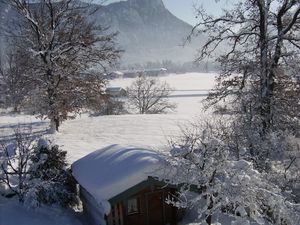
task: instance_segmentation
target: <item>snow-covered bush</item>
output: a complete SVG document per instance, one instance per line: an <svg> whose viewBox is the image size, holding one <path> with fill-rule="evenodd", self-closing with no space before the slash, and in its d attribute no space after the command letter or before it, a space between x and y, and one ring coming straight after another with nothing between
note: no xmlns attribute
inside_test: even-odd
<svg viewBox="0 0 300 225"><path fill-rule="evenodd" d="M293 135L286 131L284 132L275 132L270 134L268 147L270 148L271 168L268 173L271 174L268 179L272 182L277 184L283 191L292 193L288 197L295 202L300 203L300 138Z"/></svg>
<svg viewBox="0 0 300 225"><path fill-rule="evenodd" d="M61 151L57 145L45 145L39 140L38 147L34 151L31 157L32 165L29 172L30 172L29 188L28 193L30 193L30 198L27 200L30 201L47 204L58 204L64 206L72 205L76 204L77 199L76 196L76 186L73 178L71 174L70 170L67 169L66 156L66 151Z"/></svg>
<svg viewBox="0 0 300 225"><path fill-rule="evenodd" d="M183 136L178 140L172 141L171 157L168 160L171 170L171 176L166 175L167 179L173 184L181 185L180 196L176 201L169 201L178 206L188 208L196 208L200 219L211 225L213 219L213 215L217 215L221 213L236 217L236 221L245 221L241 224L247 224L246 222L254 221L259 224L266 224L266 221L271 224L288 224L293 225L300 224L300 206L295 200L291 194L290 189L284 190L278 181L280 176L272 170L273 166L277 161L268 162L270 166L271 170L258 170L255 162L248 157L242 141L240 146L234 146L232 132L228 126L219 121L214 123L204 122L200 124L193 124L190 128L183 130ZM198 193L192 197L188 197L191 191ZM270 151L273 146L268 146ZM268 141L275 143L273 139Z"/></svg>
<svg viewBox="0 0 300 225"><path fill-rule="evenodd" d="M296 136L293 131L285 130L277 130L271 131L265 135L261 135L259 129L253 124L247 123L241 115L239 122L235 120L229 124L226 141L226 145L228 145L230 149L230 153L235 160L244 159L252 162L256 170L268 174L267 178L271 183L275 183L283 191L292 193L288 196L290 200L300 203L300 138Z"/></svg>
<svg viewBox="0 0 300 225"><path fill-rule="evenodd" d="M38 206L41 204L58 204L63 206L74 205L76 202L76 187L74 181L70 172L67 168L66 157L66 152L59 149L58 145L50 145L45 139L36 140L29 135L25 135L19 131L15 132L16 137L13 143L1 147L0 162L1 166L0 173L0 182L5 185L0 190L5 196L17 195L20 202L24 202L27 206L32 207Z"/></svg>

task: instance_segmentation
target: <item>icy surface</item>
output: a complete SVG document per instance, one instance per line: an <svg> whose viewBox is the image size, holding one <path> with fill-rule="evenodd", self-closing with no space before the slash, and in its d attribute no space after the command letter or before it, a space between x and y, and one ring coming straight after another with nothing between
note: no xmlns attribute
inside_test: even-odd
<svg viewBox="0 0 300 225"><path fill-rule="evenodd" d="M147 180L148 176L157 176L163 164L163 159L157 152L145 149L133 147L123 147L119 145L112 145L105 148L95 151L73 163L72 168L74 176L79 183L99 202L105 201L117 195L143 181Z"/></svg>

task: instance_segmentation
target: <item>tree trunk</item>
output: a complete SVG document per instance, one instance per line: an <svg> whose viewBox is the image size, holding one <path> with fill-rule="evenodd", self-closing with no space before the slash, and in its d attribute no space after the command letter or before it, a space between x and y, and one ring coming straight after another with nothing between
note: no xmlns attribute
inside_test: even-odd
<svg viewBox="0 0 300 225"><path fill-rule="evenodd" d="M59 119L58 119L54 117L55 118L50 118L50 133L52 133L52 134L56 132L59 132L59 126L60 124Z"/></svg>
<svg viewBox="0 0 300 225"><path fill-rule="evenodd" d="M19 113L20 112L18 108L17 104L14 104L13 109L13 113Z"/></svg>
<svg viewBox="0 0 300 225"><path fill-rule="evenodd" d="M259 8L260 18L260 39L259 43L260 51L260 64L261 68L260 77L260 110L262 131L261 135L264 136L268 132L271 122L271 107L270 82L270 70L268 60L268 15L269 7L268 2L264 1L256 1Z"/></svg>
<svg viewBox="0 0 300 225"><path fill-rule="evenodd" d="M54 120L55 124L55 129L58 133L60 124L59 118L55 118Z"/></svg>
<svg viewBox="0 0 300 225"><path fill-rule="evenodd" d="M213 224L212 223L212 216L210 213L206 218L206 223L209 225ZM213 200L211 195L209 199L210 203L208 207L208 210L211 210L213 207Z"/></svg>
<svg viewBox="0 0 300 225"><path fill-rule="evenodd" d="M206 223L209 225L213 224L212 223L212 215L208 215L206 219Z"/></svg>
<svg viewBox="0 0 300 225"><path fill-rule="evenodd" d="M59 132L60 120L57 107L56 105L57 101L57 96L55 88L54 88L55 86L53 78L52 70L48 68L47 72L47 76L50 81L50 84L47 91L48 95L49 105L49 117L51 121L50 124L50 128L52 133L54 133L55 131Z"/></svg>

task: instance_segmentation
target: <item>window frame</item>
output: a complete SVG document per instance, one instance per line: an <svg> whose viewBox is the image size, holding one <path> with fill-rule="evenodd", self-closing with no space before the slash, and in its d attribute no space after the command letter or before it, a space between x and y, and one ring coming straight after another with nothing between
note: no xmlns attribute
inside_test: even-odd
<svg viewBox="0 0 300 225"><path fill-rule="evenodd" d="M132 215L141 213L140 212L140 204L139 199L141 199L137 196L132 197L127 199L126 209L127 215ZM134 210L136 211L129 211L129 210L132 205L128 205L131 203L134 203L135 205Z"/></svg>

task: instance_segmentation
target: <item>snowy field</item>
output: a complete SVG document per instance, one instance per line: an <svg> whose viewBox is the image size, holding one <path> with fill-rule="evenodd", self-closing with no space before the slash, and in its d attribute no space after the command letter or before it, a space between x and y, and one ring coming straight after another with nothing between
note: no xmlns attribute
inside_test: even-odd
<svg viewBox="0 0 300 225"><path fill-rule="evenodd" d="M213 88L215 74L205 74L189 73L191 74L170 75L162 77L161 80L167 81L174 90L170 99L178 105L176 111L168 114L152 115L128 115L106 116L91 117L85 114L77 117L76 119L67 121L62 124L59 133L52 135L47 134L47 130L49 126L49 121L45 120L41 121L33 116L25 115L8 115L4 113L0 115L0 141L8 141L12 139L14 130L19 127L23 130L32 132L32 135L37 136L45 135L55 143L68 152L68 159L70 163L96 150L112 144L131 145L142 147L151 148L158 151L166 151L168 148L168 142L171 138L175 138L180 132L180 126L184 126L188 123L207 116L208 112L203 113L201 102L205 97L209 89ZM0 198L0 225L15 225L19 224L30 225L45 225L49 224L56 225L76 225L81 223L67 212L51 208L43 208L36 211L29 210L13 201ZM115 79L108 85L126 88L134 79ZM18 216L14 216L17 210Z"/></svg>
<svg viewBox="0 0 300 225"><path fill-rule="evenodd" d="M160 78L168 82L174 90L174 95L180 93L180 97L173 97L169 100L177 104L176 111L168 114L146 115L119 115L91 117L86 114L79 116L74 120L65 121L60 128L60 132L54 135L48 136L55 143L59 145L68 152L68 158L70 163L86 155L91 152L112 144L132 145L149 148L153 148L159 151L163 151L167 149L169 140L175 137L179 134L180 128L189 122L197 120L200 117L207 117L207 112L203 112L201 101L205 98L204 94L208 94L208 90L212 88L214 83L214 74L207 74L189 73L191 74L169 75ZM13 130L19 126L25 129L32 129L32 133L37 136L46 134L49 124L47 120L42 121L32 116L24 115L2 115L0 118L0 139L5 140L10 140L13 136ZM130 85L133 80L132 78L114 80L108 85L113 86L119 86L125 88ZM192 96L188 95L191 93L195 94Z"/></svg>
<svg viewBox="0 0 300 225"><path fill-rule="evenodd" d="M215 74L211 73L191 73L187 74L172 74L165 76L160 77L160 80L167 82L174 91L171 94L171 101L177 104L177 108L175 114L180 115L193 116L201 114L202 109L201 100L203 100L207 94L209 90L213 88L215 80ZM124 79L116 79L111 81L108 86L115 87L120 87L125 88L129 86L134 80L134 78L128 78Z"/></svg>

